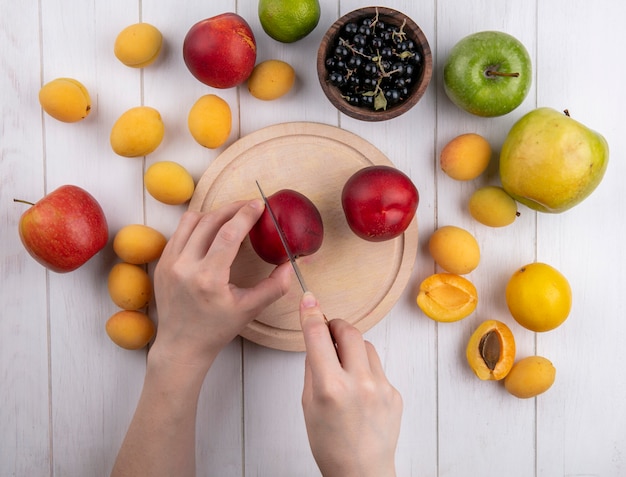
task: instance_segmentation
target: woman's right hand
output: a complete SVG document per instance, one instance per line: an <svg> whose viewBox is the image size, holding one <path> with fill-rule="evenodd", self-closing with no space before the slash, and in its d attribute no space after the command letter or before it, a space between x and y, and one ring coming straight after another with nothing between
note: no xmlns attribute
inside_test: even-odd
<svg viewBox="0 0 626 477"><path fill-rule="evenodd" d="M306 349L305 378L302 402L309 441L316 462L325 477L339 476L344 477L356 476L361 477L371 476L382 477L395 476L395 454L400 428L402 409L402 399L399 393L388 381L377 353L372 344L364 340L360 331L345 321L338 319L327 322L314 296L308 291L303 297L299 308Z"/></svg>

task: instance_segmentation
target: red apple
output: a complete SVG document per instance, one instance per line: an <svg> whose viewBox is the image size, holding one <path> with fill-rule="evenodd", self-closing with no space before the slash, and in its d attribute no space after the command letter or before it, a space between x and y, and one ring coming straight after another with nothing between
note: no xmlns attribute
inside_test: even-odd
<svg viewBox="0 0 626 477"><path fill-rule="evenodd" d="M295 257L314 254L321 247L324 233L323 224L320 212L310 199L298 192L290 189L283 189L268 197L269 204L283 232L290 250ZM252 247L263 260L269 263L278 265L287 261L288 257L277 231L272 221L269 211L266 208L260 218L250 231L249 236Z"/></svg>
<svg viewBox="0 0 626 477"><path fill-rule="evenodd" d="M358 236L368 241L377 242L392 239L402 234L410 224L415 214L419 200L419 195L417 189L409 177L398 169L388 166L376 165L360 169L350 177L344 186L342 193L342 206L350 229Z"/></svg>
<svg viewBox="0 0 626 477"><path fill-rule="evenodd" d="M105 246L108 240L108 226L103 210L94 197L80 187L69 185L64 185L45 196L22 214L19 224L19 233L23 244L32 257L50 270L61 273L69 272L81 266Z"/></svg>
<svg viewBox="0 0 626 477"><path fill-rule="evenodd" d="M250 75L255 65L256 59L256 41L249 24L240 16L234 13L224 13L201 21L192 26L185 37L183 45L183 55L184 61L189 70L199 81L212 87L223 89L236 86L244 82Z"/></svg>

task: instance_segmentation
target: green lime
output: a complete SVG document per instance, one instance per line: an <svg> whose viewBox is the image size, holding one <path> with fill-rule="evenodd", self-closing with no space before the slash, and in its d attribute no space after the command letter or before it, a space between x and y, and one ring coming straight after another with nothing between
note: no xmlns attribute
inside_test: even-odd
<svg viewBox="0 0 626 477"><path fill-rule="evenodd" d="M271 38L284 43L291 43L300 40L312 32L319 22L320 16L320 5L318 0L259 0L258 11L260 22L264 30Z"/></svg>

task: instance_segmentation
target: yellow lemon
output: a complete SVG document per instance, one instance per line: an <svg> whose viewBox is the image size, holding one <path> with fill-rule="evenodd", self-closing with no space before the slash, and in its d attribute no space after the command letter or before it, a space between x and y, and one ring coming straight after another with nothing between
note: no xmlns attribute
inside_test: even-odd
<svg viewBox="0 0 626 477"><path fill-rule="evenodd" d="M145 264L153 261L159 258L167 242L167 240L163 234L155 229L149 226L141 224L132 224L122 227L116 234L113 241L113 248L118 257L124 261L131 264Z"/></svg>
<svg viewBox="0 0 626 477"><path fill-rule="evenodd" d="M232 117L230 108L227 102L218 96L213 94L207 94L198 99L191 108L188 117L188 127L191 134L198 143L203 146L212 149L217 148L224 144L230 135L232 124Z"/></svg>
<svg viewBox="0 0 626 477"><path fill-rule="evenodd" d="M157 200L163 203L171 205L178 205L187 202L193 194L195 186L193 177L183 166L175 162L169 161L160 161L149 166L144 175L144 184L148 192Z"/></svg>
<svg viewBox="0 0 626 477"><path fill-rule="evenodd" d="M136 157L148 155L156 149L160 144L164 136L164 125L160 113L154 108L147 106L139 106L130 109L123 113L113 125L110 135L110 143L113 151L119 155L126 157Z"/></svg>
<svg viewBox="0 0 626 477"><path fill-rule="evenodd" d="M260 0L258 6L258 13L261 25L265 32L272 38L278 41L286 43L291 43L299 40L303 38L313 31L319 22L321 12L320 5L318 0Z"/></svg>
<svg viewBox="0 0 626 477"><path fill-rule="evenodd" d="M107 334L114 343L125 349L133 350L140 349L146 346L155 335L156 329L154 324L146 314L138 311L130 310L123 310L116 313L109 318L106 323L105 328Z"/></svg>
<svg viewBox="0 0 626 477"><path fill-rule="evenodd" d="M114 303L121 308L127 310L138 310L147 306L152 296L152 285L151 280L147 272L139 266L127 263L117 263L112 268L108 277L108 290L111 298Z"/></svg>
<svg viewBox="0 0 626 477"><path fill-rule="evenodd" d="M136 23L125 28L117 35L114 45L114 54L122 63L129 67L142 68L152 64L157 58L161 50L163 39L161 32L151 24L145 23Z"/></svg>
<svg viewBox="0 0 626 477"><path fill-rule="evenodd" d="M562 324L570 314L572 303L572 293L568 280L555 268L545 263L535 262L520 268L512 275L506 286L506 302L513 318L522 326L532 331L541 332L552 330Z"/></svg>
<svg viewBox="0 0 626 477"><path fill-rule="evenodd" d="M45 84L39 91L39 101L43 110L52 117L60 121L70 123L82 120L88 116L91 110L91 103L90 96L85 86L77 80L70 78L57 78Z"/></svg>
<svg viewBox="0 0 626 477"><path fill-rule="evenodd" d="M248 90L255 98L267 101L276 99L288 93L291 89L295 81L295 70L287 63L280 60L267 60L256 65L248 79Z"/></svg>

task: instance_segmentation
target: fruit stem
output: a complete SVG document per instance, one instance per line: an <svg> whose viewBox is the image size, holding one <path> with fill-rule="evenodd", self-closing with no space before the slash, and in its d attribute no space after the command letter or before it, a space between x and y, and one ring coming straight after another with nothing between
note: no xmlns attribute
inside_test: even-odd
<svg viewBox="0 0 626 477"><path fill-rule="evenodd" d="M26 204L32 206L36 205L35 204L31 202L25 200L19 199L15 199L14 197L14 202L16 202Z"/></svg>
<svg viewBox="0 0 626 477"><path fill-rule="evenodd" d="M518 77L521 75L517 72L511 73L506 73L498 71L492 69L488 69L485 71L485 75L489 77L490 76L512 77Z"/></svg>

